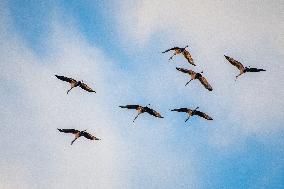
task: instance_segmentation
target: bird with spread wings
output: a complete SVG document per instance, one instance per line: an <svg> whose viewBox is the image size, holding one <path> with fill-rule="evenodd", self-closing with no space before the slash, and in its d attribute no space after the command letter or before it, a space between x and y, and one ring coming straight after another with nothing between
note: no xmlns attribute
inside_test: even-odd
<svg viewBox="0 0 284 189"><path fill-rule="evenodd" d="M229 62L230 63L234 66L238 68L240 72L239 75L236 76L236 79L241 75L247 72L258 72L265 71L267 70L255 68L250 68L250 66L248 67L243 66L243 64L236 60L228 56L224 55L225 57Z"/></svg>
<svg viewBox="0 0 284 189"><path fill-rule="evenodd" d="M185 108L173 109L170 111L184 112L188 114L188 118L184 121L187 122L190 117L194 115L196 115L203 118L207 120L212 120L214 119L210 117L210 116L203 112L196 110L200 108L199 107L198 107L194 109L193 110L188 108Z"/></svg>
<svg viewBox="0 0 284 189"><path fill-rule="evenodd" d="M162 118L164 118L161 115L161 114L154 110L146 106L142 107L144 106L138 105L126 105L124 106L118 106L121 108L134 109L138 111L138 113L134 119L133 122L136 120L139 115L145 112L146 112L151 115L155 117Z"/></svg>
<svg viewBox="0 0 284 189"><path fill-rule="evenodd" d="M191 82L193 80L198 79L200 82L207 90L212 91L213 89L212 87L206 79L207 78L203 77L201 73L203 73L203 71L200 73L194 72L193 70L189 70L184 68L179 68L177 67L176 69L181 72L188 74L190 74L188 75L192 78L185 84L185 86Z"/></svg>
<svg viewBox="0 0 284 189"><path fill-rule="evenodd" d="M70 133L75 135L75 139L71 142L71 145L79 138L82 136L83 136L88 139L91 140L102 140L94 136L87 132L86 131L86 130L81 131L74 129L58 129L58 131L66 133Z"/></svg>
<svg viewBox="0 0 284 189"><path fill-rule="evenodd" d="M165 53L170 51L174 51L174 54L169 58L169 62L175 55L181 54L179 53L182 53L184 57L188 62L194 66L196 66L190 53L185 49L189 46L187 45L186 47L182 48L178 47L174 47L166 50L163 52L161 53Z"/></svg>
<svg viewBox="0 0 284 189"><path fill-rule="evenodd" d="M72 78L70 78L63 76L55 75L58 79L69 83L71 84L71 88L67 91L67 95L73 88L80 86L79 87L85 90L86 91L91 92L95 92L96 94L96 91L95 91L82 81L78 81Z"/></svg>

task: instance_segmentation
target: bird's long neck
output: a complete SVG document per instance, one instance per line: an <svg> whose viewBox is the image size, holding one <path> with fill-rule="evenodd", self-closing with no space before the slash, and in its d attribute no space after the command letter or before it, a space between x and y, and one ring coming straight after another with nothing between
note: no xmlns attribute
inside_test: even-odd
<svg viewBox="0 0 284 189"><path fill-rule="evenodd" d="M198 107L197 107L192 111L194 112L198 109L200 108Z"/></svg>

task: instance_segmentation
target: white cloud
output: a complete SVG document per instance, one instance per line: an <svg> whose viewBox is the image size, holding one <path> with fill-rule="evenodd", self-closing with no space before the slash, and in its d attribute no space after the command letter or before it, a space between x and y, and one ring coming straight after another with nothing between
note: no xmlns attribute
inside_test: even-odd
<svg viewBox="0 0 284 189"><path fill-rule="evenodd" d="M0 77L2 81L0 99L1 107L5 107L0 115L2 126L0 137L6 142L0 144L1 152L0 164L3 171L14 167L11 171L2 173L3 178L8 180L1 184L5 189L21 188L132 188L137 186L141 178L148 180L148 187L152 183L158 186L164 181L178 184L179 180L171 177L171 170L165 167L165 162L159 161L162 156L151 156L153 152L166 154L169 163L168 167L174 168L178 160L174 154L170 155L165 152L163 147L173 132L166 121L153 119L151 116L143 115L133 127L131 122L134 111L122 111L117 106L137 101L136 91L131 88L138 79L129 80L132 75L120 70L117 64L108 58L105 52L88 43L82 35L73 27L72 23L62 23L55 17L51 24L50 34L45 40L45 48L47 52L45 56L39 56L26 46L22 40L11 27L7 10L1 6L6 11L1 12L0 26L2 30L0 35L1 43L0 48L1 52L1 70ZM67 128L88 129L90 133L94 133L103 140L94 142L79 138L71 148L70 143L74 136L60 133L55 128ZM56 79L54 74L64 75L83 80L98 92L94 95L75 88L67 95L68 84ZM193 173L193 167L187 158L187 172ZM12 181L12 175L19 170L17 183ZM192 174L190 182L194 183L197 177ZM179 165L176 173L184 167ZM137 174L137 166L142 171ZM157 123L163 123L162 127ZM9 164L4 163L9 160Z"/></svg>
<svg viewBox="0 0 284 189"><path fill-rule="evenodd" d="M265 136L269 137L283 129L284 92L282 86L284 81L282 76L283 68L284 26L282 22L284 18L282 1L264 1L260 2L246 1L156 1L143 0L132 4L124 3L117 9L125 14L117 14L118 23L121 33L129 38L122 37L123 43L135 45L156 53L161 59L146 70L153 77L149 81L149 91L168 95L160 95L161 102L176 102L181 106L200 105L204 111L211 113L214 118L214 128L208 129L209 137L209 143L214 144L219 148L227 147L231 144L237 144L239 139L250 135ZM166 61L170 54L157 54L156 51L161 51L173 46L184 46L189 43L189 49L198 66L192 69L199 71L203 70L214 89L212 93L202 90L198 83L192 83L186 88L182 87L188 78L184 75L180 75L174 70L174 66L191 67L187 64L179 64L185 61L177 56L174 60L177 64L168 66ZM244 64L267 69L267 72L259 73L249 73L239 78L237 82L234 82L234 76L238 74L238 70L225 61L223 54L231 56L244 63ZM153 83L154 78L161 80ZM168 90L175 90L174 95ZM168 68L162 68L163 64ZM164 84L160 85L162 79Z"/></svg>

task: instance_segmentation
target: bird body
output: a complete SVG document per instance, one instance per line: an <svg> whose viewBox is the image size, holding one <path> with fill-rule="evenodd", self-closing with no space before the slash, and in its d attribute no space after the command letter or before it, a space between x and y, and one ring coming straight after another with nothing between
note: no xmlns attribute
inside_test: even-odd
<svg viewBox="0 0 284 189"><path fill-rule="evenodd" d="M174 51L174 54L169 58L169 62L175 55L181 54L182 53L184 57L185 58L186 58L188 62L194 66L196 66L190 53L185 49L189 46L187 45L186 47L182 48L178 47L174 47L166 50L163 52L161 53L165 53L170 51Z"/></svg>
<svg viewBox="0 0 284 189"><path fill-rule="evenodd" d="M160 113L146 106L142 107L144 106L138 105L126 105L124 106L119 106L120 108L135 109L139 112L138 113L136 117L134 118L133 123L136 120L139 115L146 112L151 115L155 117L162 118L163 118Z"/></svg>
<svg viewBox="0 0 284 189"><path fill-rule="evenodd" d="M241 75L247 72L256 72L267 71L263 69L253 68L243 66L243 64L236 60L228 56L224 55L225 57L229 62L230 63L234 66L238 68L240 72L239 75L236 76L236 79Z"/></svg>
<svg viewBox="0 0 284 189"><path fill-rule="evenodd" d="M70 78L63 76L55 75L57 78L63 81L68 82L70 83L71 87L67 92L67 94L74 88L79 86L81 88L89 92L93 92L97 93L87 85L84 83L82 82L84 81L78 81L72 78Z"/></svg>
<svg viewBox="0 0 284 189"><path fill-rule="evenodd" d="M207 90L212 91L213 89L212 87L206 79L207 78L203 77L201 73L203 73L203 71L200 73L194 72L193 70L189 70L184 68L179 68L177 67L176 69L181 72L188 74L189 74L190 78L191 77L190 81L189 81L184 85L186 86L189 82L193 80L198 79L200 82Z"/></svg>
<svg viewBox="0 0 284 189"><path fill-rule="evenodd" d="M86 131L86 130L81 131L74 129L58 129L58 131L66 133L70 133L74 134L75 138L74 139L71 143L71 145L79 138L82 136L83 136L88 139L93 140L102 140L94 136L87 132Z"/></svg>
<svg viewBox="0 0 284 189"><path fill-rule="evenodd" d="M210 117L210 116L203 112L197 110L200 107L195 108L194 110L187 108L172 109L171 111L184 112L188 114L188 118L184 121L187 122L190 117L194 115L198 115L198 116L203 118L207 120L212 120L214 119Z"/></svg>

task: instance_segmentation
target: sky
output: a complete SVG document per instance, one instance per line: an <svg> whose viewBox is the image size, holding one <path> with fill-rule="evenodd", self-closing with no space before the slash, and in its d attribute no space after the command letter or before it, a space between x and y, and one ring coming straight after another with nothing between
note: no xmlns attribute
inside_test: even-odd
<svg viewBox="0 0 284 189"><path fill-rule="evenodd" d="M198 0L156 1L145 0L101 1L71 1L0 0L0 76L1 80L0 91L1 119L0 136L0 188L6 189L115 188L131 189L148 188L162 188L166 189L181 188L203 189L208 188L247 188L252 189L267 188L284 189L284 65L284 2L279 0L269 1L241 0L221 1ZM187 87L183 86L189 79L186 75L178 72L174 67L182 67L203 73L214 89L210 92L203 88L198 81L192 81ZM160 119L144 114L132 123L136 111L120 109L118 105L135 104L148 105L161 113L164 118ZM82 80L96 90L96 94L88 93L76 88L66 95L69 84L56 79L55 74ZM244 74L235 81L238 70L227 62L223 55L230 56L249 66L266 69L266 72ZM181 56L174 57L172 61L168 62L171 53L162 54L161 52L173 46L187 46L197 66L193 67ZM71 147L73 136L58 132L56 128L73 128L87 131L102 139L101 141L90 141L80 137ZM213 118L211 122L194 116L185 124L186 115L169 111L170 109L184 107L193 108L198 107Z"/></svg>

